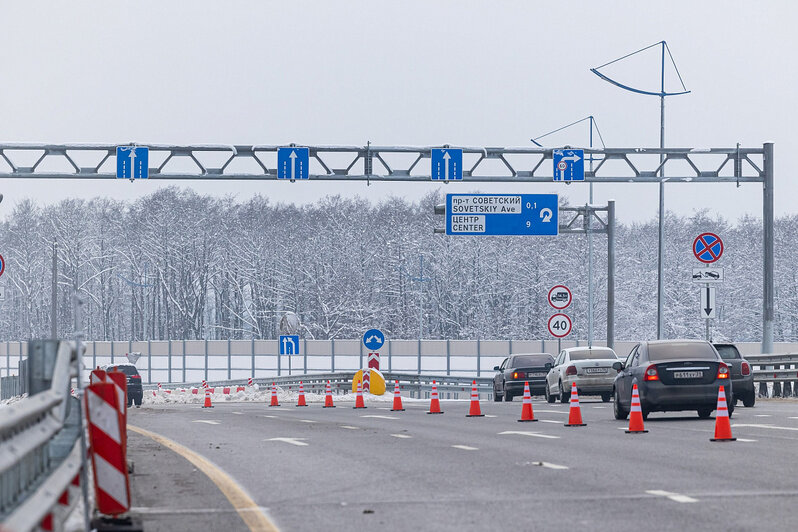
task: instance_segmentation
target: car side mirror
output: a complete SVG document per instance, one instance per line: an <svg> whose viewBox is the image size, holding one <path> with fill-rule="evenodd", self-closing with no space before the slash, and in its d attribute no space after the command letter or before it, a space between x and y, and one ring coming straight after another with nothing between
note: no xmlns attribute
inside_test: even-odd
<svg viewBox="0 0 798 532"><path fill-rule="evenodd" d="M499 371L500 370L500 366L494 366L493 370L495 371Z"/></svg>
<svg viewBox="0 0 798 532"><path fill-rule="evenodd" d="M624 364L622 362L618 361L617 361L613 363L612 368L619 372L624 368Z"/></svg>
<svg viewBox="0 0 798 532"><path fill-rule="evenodd" d="M546 370L551 370L553 366L552 367L552 363L546 363L544 367L545 367Z"/></svg>

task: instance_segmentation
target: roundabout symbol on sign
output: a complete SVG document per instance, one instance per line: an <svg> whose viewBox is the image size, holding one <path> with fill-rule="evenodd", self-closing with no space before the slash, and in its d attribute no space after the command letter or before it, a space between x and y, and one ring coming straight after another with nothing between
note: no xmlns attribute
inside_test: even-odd
<svg viewBox="0 0 798 532"><path fill-rule="evenodd" d="M550 305L556 309L561 310L566 308L572 303L572 292L564 285L555 285L548 293L547 299Z"/></svg>
<svg viewBox="0 0 798 532"><path fill-rule="evenodd" d="M713 263L719 259L722 255L724 250L723 242L719 236L713 233L707 232L697 236L693 244L693 251L696 258L700 261L707 264Z"/></svg>
<svg viewBox="0 0 798 532"><path fill-rule="evenodd" d="M571 332L572 326L572 322L569 316L561 312L550 317L548 323L548 329L551 335L557 338L562 338L566 336Z"/></svg>

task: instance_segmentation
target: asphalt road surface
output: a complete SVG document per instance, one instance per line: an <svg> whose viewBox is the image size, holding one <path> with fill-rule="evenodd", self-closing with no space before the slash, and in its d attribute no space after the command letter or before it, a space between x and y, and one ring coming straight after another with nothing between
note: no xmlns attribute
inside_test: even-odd
<svg viewBox="0 0 798 532"><path fill-rule="evenodd" d="M648 434L624 434L627 424L613 419L612 404L582 400L582 415L587 427L564 427L569 406L534 401L537 423L519 423L521 401L510 403L482 403L483 418L466 418L468 401L442 401L444 415L426 415L427 403L405 402L406 412L389 412L385 403L369 404L366 410L352 410L351 403L326 410L316 403L306 408L248 403L217 403L212 410L193 405L146 406L130 412L128 423L176 442L218 467L213 481L201 467L149 437L129 430L129 457L136 463L132 481L134 512L143 518L147 530L268 530L270 521L281 531L356 530L594 530L787 530L794 526L798 491L798 404L793 400L760 401L755 408L737 408L731 421L736 442L713 443L714 419L699 420L694 412L651 415L646 424ZM260 523L246 518L262 511Z"/></svg>

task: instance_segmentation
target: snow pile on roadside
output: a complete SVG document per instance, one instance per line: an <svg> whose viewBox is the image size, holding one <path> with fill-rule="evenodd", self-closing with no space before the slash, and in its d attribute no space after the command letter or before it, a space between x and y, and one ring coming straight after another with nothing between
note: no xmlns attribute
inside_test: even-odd
<svg viewBox="0 0 798 532"><path fill-rule="evenodd" d="M6 399L0 401L0 406L9 405L16 403L27 397L27 394L24 394L20 396L17 396Z"/></svg>
<svg viewBox="0 0 798 532"><path fill-rule="evenodd" d="M178 389L167 394L165 390L157 391L154 396L151 390L145 391L142 404L204 404L204 389L199 389L197 394L193 394L190 388L183 392ZM222 394L222 387L215 387L211 399L214 404L218 402L256 402L269 403L271 396L271 389L255 390L249 387L244 391L234 392L235 387L231 388L231 394ZM277 394L279 403L296 404L298 397L298 392L284 390L278 387ZM364 398L367 402L380 403L393 403L393 394L389 393L379 396L364 392ZM305 396L307 404L324 404L325 394L305 392ZM332 394L335 403L354 403L357 394L348 393L341 395ZM403 396L402 401L427 401L420 399L415 399Z"/></svg>

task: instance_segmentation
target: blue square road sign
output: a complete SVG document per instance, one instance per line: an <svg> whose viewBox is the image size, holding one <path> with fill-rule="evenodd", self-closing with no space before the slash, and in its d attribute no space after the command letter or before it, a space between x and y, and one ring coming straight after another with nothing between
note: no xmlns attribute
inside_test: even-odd
<svg viewBox="0 0 798 532"><path fill-rule="evenodd" d="M301 179L309 179L309 148L305 147L288 147L286 148L278 148L278 179L288 179L292 180Z"/></svg>
<svg viewBox="0 0 798 532"><path fill-rule="evenodd" d="M281 335L279 338L279 355L299 355L299 335Z"/></svg>
<svg viewBox="0 0 798 532"><path fill-rule="evenodd" d="M567 182L574 181L585 181L584 164L584 150L578 149L555 149L553 152L554 181L563 181Z"/></svg>
<svg viewBox="0 0 798 532"><path fill-rule="evenodd" d="M149 157L149 147L127 146L119 146L116 148L117 170L117 178L126 179L147 179L149 175L148 161Z"/></svg>
<svg viewBox="0 0 798 532"><path fill-rule="evenodd" d="M431 179L447 181L452 180L463 180L463 174L462 166L463 156L463 149L456 149L447 148L443 149L431 149Z"/></svg>

